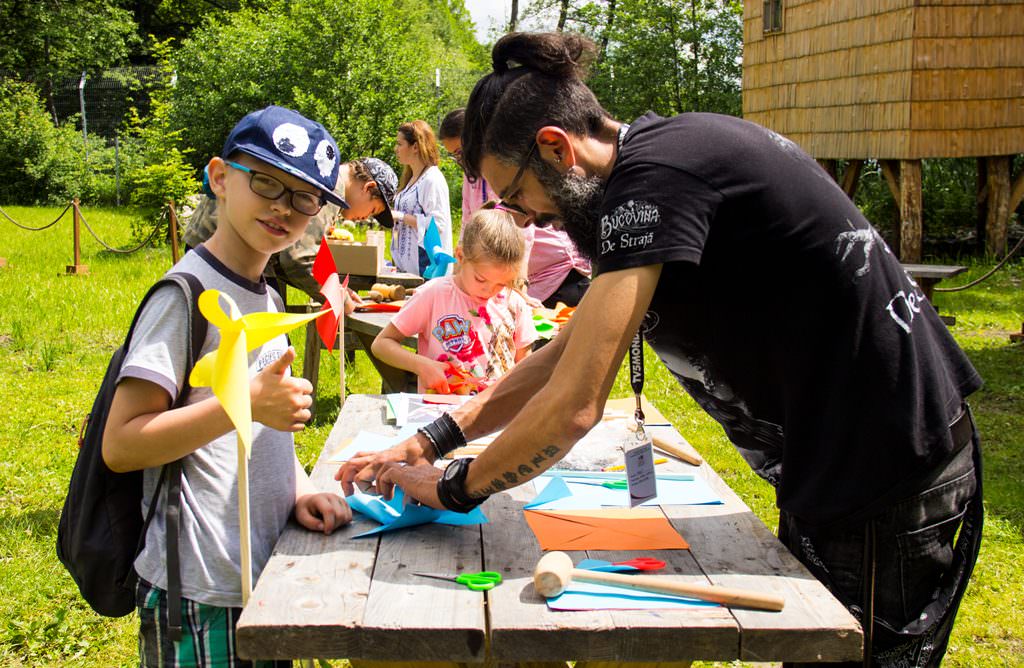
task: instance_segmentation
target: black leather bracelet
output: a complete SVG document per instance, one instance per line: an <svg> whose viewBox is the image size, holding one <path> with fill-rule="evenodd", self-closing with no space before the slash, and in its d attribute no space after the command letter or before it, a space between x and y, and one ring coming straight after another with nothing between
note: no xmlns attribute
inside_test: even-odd
<svg viewBox="0 0 1024 668"><path fill-rule="evenodd" d="M485 501L489 496L477 498L469 496L465 489L465 483L472 460L468 458L461 458L454 461L446 467L442 477L438 480L436 490L440 501L445 508L456 512L465 513L471 511Z"/></svg>
<svg viewBox="0 0 1024 668"><path fill-rule="evenodd" d="M435 459L442 459L443 457L440 450L431 433L427 431L425 427L421 427L417 429L417 433L423 434L432 448L435 454Z"/></svg>
<svg viewBox="0 0 1024 668"><path fill-rule="evenodd" d="M438 418L418 430L423 433L430 440L438 454L441 459L450 452L467 444L466 439L461 429L455 421L448 413L444 413Z"/></svg>

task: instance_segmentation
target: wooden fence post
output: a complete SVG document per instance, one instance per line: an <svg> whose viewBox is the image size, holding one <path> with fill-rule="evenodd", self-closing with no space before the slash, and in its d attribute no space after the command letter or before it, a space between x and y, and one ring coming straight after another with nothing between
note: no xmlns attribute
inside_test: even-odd
<svg viewBox="0 0 1024 668"><path fill-rule="evenodd" d="M72 201L73 211L73 265L66 265L66 275L83 275L88 274L88 266L81 264L80 251L80 219L79 200L76 196Z"/></svg>
<svg viewBox="0 0 1024 668"><path fill-rule="evenodd" d="M169 229L172 257L172 264L176 264L180 258L180 254L178 240L177 219L174 199L168 200L169 210Z"/></svg>

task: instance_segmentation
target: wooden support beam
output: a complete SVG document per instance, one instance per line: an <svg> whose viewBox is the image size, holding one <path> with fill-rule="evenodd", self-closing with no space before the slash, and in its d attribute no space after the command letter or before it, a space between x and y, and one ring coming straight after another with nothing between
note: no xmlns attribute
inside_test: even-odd
<svg viewBox="0 0 1024 668"><path fill-rule="evenodd" d="M1009 213L1015 211L1024 199L1024 169L1012 179L1012 185L1008 208Z"/></svg>
<svg viewBox="0 0 1024 668"><path fill-rule="evenodd" d="M1010 177L1011 162L1009 156L993 156L986 158L987 168L987 214L985 224L985 249L988 254L995 257L1001 257L1006 253L1008 240L1008 223L1010 211L1011 190Z"/></svg>
<svg viewBox="0 0 1024 668"><path fill-rule="evenodd" d="M900 168L899 189L900 195L898 199L900 212L900 240L898 256L902 262L917 263L921 261L922 253L922 215L921 160L900 160Z"/></svg>
<svg viewBox="0 0 1024 668"><path fill-rule="evenodd" d="M881 169L890 191L897 203L900 201L900 187L899 183L900 177L899 161L887 160L879 160Z"/></svg>
<svg viewBox="0 0 1024 668"><path fill-rule="evenodd" d="M817 159L818 164L835 180L838 182L837 174L838 172L838 161L834 159Z"/></svg>
<svg viewBox="0 0 1024 668"><path fill-rule="evenodd" d="M852 200L856 193L864 162L863 160L850 160L847 165L844 171L841 186L846 195Z"/></svg>

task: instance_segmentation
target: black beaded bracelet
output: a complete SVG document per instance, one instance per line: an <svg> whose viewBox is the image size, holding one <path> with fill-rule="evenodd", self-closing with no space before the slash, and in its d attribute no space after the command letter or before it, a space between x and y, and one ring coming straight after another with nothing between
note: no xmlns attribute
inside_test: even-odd
<svg viewBox="0 0 1024 668"><path fill-rule="evenodd" d="M425 435L434 447L440 459L457 448L466 446L467 442L464 434L456 422L448 413L444 413L439 418L417 430Z"/></svg>

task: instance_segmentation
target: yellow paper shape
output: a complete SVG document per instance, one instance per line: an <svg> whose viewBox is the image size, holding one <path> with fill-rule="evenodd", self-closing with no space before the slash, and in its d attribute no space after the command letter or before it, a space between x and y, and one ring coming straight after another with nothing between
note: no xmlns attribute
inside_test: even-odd
<svg viewBox="0 0 1024 668"><path fill-rule="evenodd" d="M248 353L274 338L327 313L323 311L312 314L300 314L261 312L242 315L234 301L227 295L209 288L201 294L198 301L200 312L219 330L221 339L217 350L210 352L197 362L190 375L190 384L195 387L209 386L232 422L248 457L251 451L252 433L251 400L249 392ZM230 310L226 313L220 303L222 298Z"/></svg>

